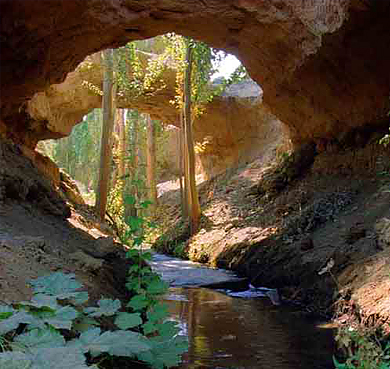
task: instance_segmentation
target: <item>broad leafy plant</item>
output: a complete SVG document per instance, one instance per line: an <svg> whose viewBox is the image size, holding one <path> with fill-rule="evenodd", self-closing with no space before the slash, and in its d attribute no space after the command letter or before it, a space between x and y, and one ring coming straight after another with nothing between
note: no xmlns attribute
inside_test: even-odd
<svg viewBox="0 0 390 369"><path fill-rule="evenodd" d="M120 300L100 299L96 307L83 307L88 298L88 293L78 290L83 286L76 280L74 275L58 272L47 276L38 278L30 282L34 292L32 300L10 305L0 305L0 368L15 369L52 369L55 362L55 369L71 369L96 368L110 358L117 356L132 358L147 362L154 368L161 368L177 365L180 361L181 354L187 350L187 340L177 335L178 329L170 322L163 322L163 309L156 304L145 312L146 321L143 315L143 305L137 305L135 296L130 301L129 306L134 306L131 311L124 311ZM105 330L100 327L102 318L111 319L116 329L112 330ZM150 293L159 289L157 282L148 289ZM160 334L149 335L152 331Z"/></svg>
<svg viewBox="0 0 390 369"><path fill-rule="evenodd" d="M127 256L131 261L131 265L128 274L126 286L133 296L127 305L135 314L139 314L143 318L143 322L139 327L144 335L150 337L149 342L153 349L138 354L138 358L156 367L173 366L178 364L182 353L187 350L188 346L187 340L178 335L178 329L175 322L167 321L168 311L167 305L161 302L161 296L167 292L168 288L168 284L162 280L158 274L154 272L148 263L152 257L151 252L143 252L142 247L146 240L147 235L147 231L155 227L155 224L142 215L142 210L146 210L151 203L150 201L137 202L136 198L130 195L125 197L125 201L138 208L137 216L131 216L126 219L128 227L126 235L126 242L134 247L127 252Z"/></svg>

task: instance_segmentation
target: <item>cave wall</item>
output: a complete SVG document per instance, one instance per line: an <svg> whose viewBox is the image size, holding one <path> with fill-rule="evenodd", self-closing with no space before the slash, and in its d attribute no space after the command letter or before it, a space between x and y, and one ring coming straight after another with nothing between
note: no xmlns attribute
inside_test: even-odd
<svg viewBox="0 0 390 369"><path fill-rule="evenodd" d="M142 0L69 0L65 1L49 0L30 1L20 0L1 0L0 5L0 66L0 134L22 143L31 142L45 135L45 129L35 123L25 111L27 100L50 85L63 81L67 73L75 68L88 55L104 48L120 46L131 40L148 38L171 31L194 37L234 54L244 63L253 79L264 88L264 101L287 126L294 143L298 144L318 138L337 138L355 127L383 122L389 109L390 76L388 67L390 58L388 23L390 12L390 2L382 0L267 0Z"/></svg>

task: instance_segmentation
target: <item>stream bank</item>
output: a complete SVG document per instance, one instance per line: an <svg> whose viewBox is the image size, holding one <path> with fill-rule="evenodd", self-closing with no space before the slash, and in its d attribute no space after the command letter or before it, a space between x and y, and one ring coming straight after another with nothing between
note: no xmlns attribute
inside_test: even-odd
<svg viewBox="0 0 390 369"><path fill-rule="evenodd" d="M371 320L379 324L389 321L390 313L388 291L390 282L386 265L390 265L389 240L390 198L389 149L379 144L377 139L373 138L368 143L356 148L327 146L323 152L316 145L316 152L311 165L282 186L275 179L283 169L283 163L289 160L289 154L273 153L237 170L202 183L199 187L203 216L200 231L192 237L188 237L188 229L180 220L180 197L178 187L173 186L160 197L160 203L165 209L165 231L155 244L156 249L165 253L175 254L216 267L230 269L249 279L253 285L279 289L283 299L298 302L307 310L329 317L342 313L336 309L340 300L360 307L364 321ZM323 268L333 264L331 268Z"/></svg>

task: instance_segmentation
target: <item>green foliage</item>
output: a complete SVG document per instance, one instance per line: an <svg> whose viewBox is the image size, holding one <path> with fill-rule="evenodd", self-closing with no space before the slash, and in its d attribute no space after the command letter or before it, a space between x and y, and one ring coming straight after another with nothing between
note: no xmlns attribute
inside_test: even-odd
<svg viewBox="0 0 390 369"><path fill-rule="evenodd" d="M166 305L161 303L161 296L167 291L168 287L147 263L153 257L150 253L131 248L127 253L132 262L129 271L126 285L132 297L127 304L128 311L123 311L120 300L104 299L99 300L97 306L89 307L82 306L88 299L88 293L79 290L82 286L75 278L75 274L64 274L59 272L30 281L34 291L32 299L12 306L0 305L0 367L15 368L49 368L47 362L56 362L56 368L97 368L96 363L103 364L113 357L117 356L133 358L146 362L152 367L158 369L177 365L181 359L181 354L188 349L187 339L178 335L179 330L174 322L167 321L168 311ZM128 217L128 243L141 246L145 239L147 229L154 226L151 222L141 216ZM94 318L111 320L118 330L103 330ZM151 202L128 197L126 200L140 209L146 209Z"/></svg>
<svg viewBox="0 0 390 369"><path fill-rule="evenodd" d="M74 127L70 136L59 140L55 140L53 144L51 157L61 169L62 168L73 178L84 184L87 189L90 190L96 187L100 157L98 147L99 149L102 125L102 118L101 109L95 109L84 117L84 121Z"/></svg>
<svg viewBox="0 0 390 369"><path fill-rule="evenodd" d="M142 324L141 314L137 313L132 313L122 312L117 314L117 319L116 317L115 323L119 328L125 330L127 329L136 327Z"/></svg>
<svg viewBox="0 0 390 369"><path fill-rule="evenodd" d="M387 134L379 140L379 143L384 145L385 147L389 145L390 141L390 134Z"/></svg>
<svg viewBox="0 0 390 369"><path fill-rule="evenodd" d="M178 329L174 323L165 321L168 315L168 311L167 306L160 301L161 296L167 292L168 288L168 284L162 280L158 274L154 272L148 264L152 257L151 253L147 252L142 252L142 248L136 249L133 248L127 252L127 256L132 262L132 266L129 270L126 287L135 295L129 301L128 306L134 311L146 317L146 321L142 324L141 329L145 335L154 335L149 339L152 346L150 351L141 353L139 358L156 368L160 368L177 365L180 361L181 354L188 349L188 343L186 339L177 335ZM146 230L154 227L155 225L142 216L128 218L127 222L129 226L128 237L133 239L133 243L138 246L142 246L146 237ZM143 201L138 204L138 207L146 209L151 201ZM137 206L136 199L130 196L126 200ZM131 323L136 317L128 317L127 318Z"/></svg>
<svg viewBox="0 0 390 369"><path fill-rule="evenodd" d="M149 296L146 313L147 321L143 321L140 313L117 312L122 308L119 300L101 299L98 303L98 307L81 308L80 302L85 300L85 293L78 291L82 286L72 274L65 274L58 272L47 276L38 278L30 282L35 294L31 301L18 303L13 306L0 305L0 367L9 369L52 369L54 361L57 369L71 369L97 368L96 362L102 363L112 357L118 356L133 358L147 362L154 368L162 368L176 365L180 360L180 356L187 348L185 340L176 336L177 330L173 327L164 326L171 322L160 322L166 317L161 306ZM112 331L104 331L94 325L98 324L87 316L99 317L104 316L111 317L119 329ZM149 322L156 324L158 336L150 337L139 332ZM164 289L156 282L146 287L147 293L160 293ZM82 333L74 328L82 321L85 325ZM156 348L158 340L160 349L164 346L164 355ZM138 327L138 332L127 330ZM71 300L75 306L68 305ZM79 294L83 294L81 300Z"/></svg>
<svg viewBox="0 0 390 369"><path fill-rule="evenodd" d="M343 363L334 358L333 359L336 369L390 369L390 341L382 341L375 336L376 335L365 332L360 329L354 329L346 327L339 330L336 339L338 345L349 353Z"/></svg>
<svg viewBox="0 0 390 369"><path fill-rule="evenodd" d="M74 297L80 293L76 290L83 286L75 279L75 274L64 274L60 272L57 272L50 275L43 277L38 278L29 282L34 289L35 294L43 294L47 296L51 296L57 299L64 299Z"/></svg>
<svg viewBox="0 0 390 369"><path fill-rule="evenodd" d="M140 96L151 96L162 89L166 87L165 83L162 76L166 66L164 54L154 54L151 58L151 55L140 50L145 41L134 41L116 50L115 53L117 60L117 68L116 79L118 86L118 94L127 98L136 98Z"/></svg>
<svg viewBox="0 0 390 369"><path fill-rule="evenodd" d="M86 365L86 359L84 355L77 350L65 346L63 347L37 348L24 351L26 352L10 352L0 353L0 367L10 369L52 369L54 362L56 369L85 369L90 367Z"/></svg>
<svg viewBox="0 0 390 369"><path fill-rule="evenodd" d="M389 145L390 141L390 134L387 134L379 140L379 143L384 145L385 147ZM387 115L390 116L390 110ZM389 129L390 131L390 128Z"/></svg>
<svg viewBox="0 0 390 369"><path fill-rule="evenodd" d="M173 256L184 259L188 259L188 254L186 248L186 243L184 242L178 242L173 251Z"/></svg>
<svg viewBox="0 0 390 369"><path fill-rule="evenodd" d="M211 101L216 94L210 83L211 75L215 73L221 54L204 43L200 42L172 33L169 33L163 36L166 47L165 52L166 56L174 66L176 70L176 94L174 98L171 102L179 110L183 108L183 101L184 91L183 91L185 71L187 67L185 57L187 47L191 47L193 56L192 75L192 87L191 96L193 113L194 117L199 117L203 112L207 103Z"/></svg>
<svg viewBox="0 0 390 369"><path fill-rule="evenodd" d="M120 309L121 305L120 301L118 299L114 300L108 299L102 299L98 301L98 303L99 307L91 307L84 309L84 312L88 315L92 317L111 316L116 314L119 309Z"/></svg>

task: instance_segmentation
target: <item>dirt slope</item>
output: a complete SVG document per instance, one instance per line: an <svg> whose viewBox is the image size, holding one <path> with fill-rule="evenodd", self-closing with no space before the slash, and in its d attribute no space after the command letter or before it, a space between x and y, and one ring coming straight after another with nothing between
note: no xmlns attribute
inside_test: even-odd
<svg viewBox="0 0 390 369"><path fill-rule="evenodd" d="M300 301L305 308L329 315L335 312L333 302L340 298L361 307L362 316L371 317L384 322L390 318L389 288L390 284L390 250L388 246L388 223L386 219L390 217L390 200L389 151L373 139L370 144L357 149L341 148L332 151L330 147L321 153L318 146L314 152L315 157L307 170L292 170L298 164L285 153L279 153L277 144L262 157L248 166L200 185L200 193L204 216L201 231L187 241L185 228L180 223L179 192L172 184L160 198L161 203L172 222L170 230L157 241L156 247L172 252L177 252L184 248L191 259L235 270L251 278L252 284L279 288L286 300ZM329 262L333 265L328 273L318 274Z"/></svg>
<svg viewBox="0 0 390 369"><path fill-rule="evenodd" d="M23 156L20 148L16 145L0 141L0 302L8 303L28 299L31 292L26 283L29 279L47 274L58 270L75 273L80 281L88 288L92 302L104 295L118 296L122 295L127 268L123 256L124 252L105 231L103 226L92 216L88 206L70 204L61 196L32 164L30 160Z"/></svg>

